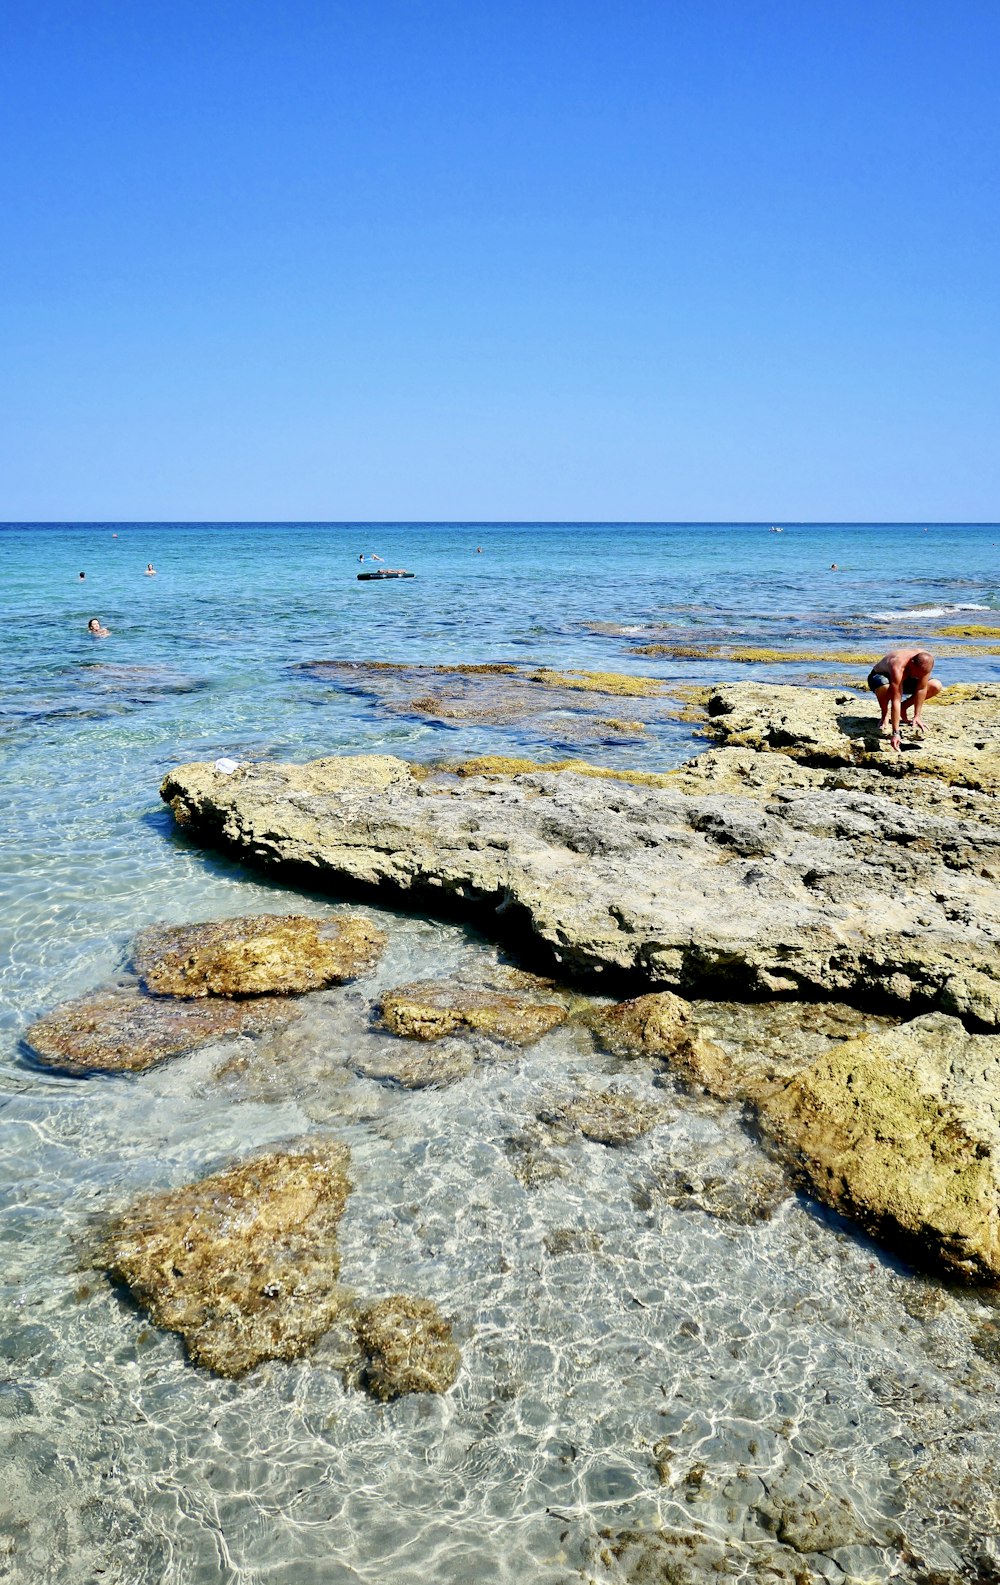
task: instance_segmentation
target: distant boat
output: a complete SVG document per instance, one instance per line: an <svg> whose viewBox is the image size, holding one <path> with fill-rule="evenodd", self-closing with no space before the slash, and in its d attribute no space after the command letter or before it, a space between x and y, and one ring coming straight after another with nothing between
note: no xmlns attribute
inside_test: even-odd
<svg viewBox="0 0 1000 1585"><path fill-rule="evenodd" d="M357 574L357 580L362 581L376 581L388 579L411 578L417 576L412 572L400 569L384 569L373 572L365 572Z"/></svg>
<svg viewBox="0 0 1000 1585"><path fill-rule="evenodd" d="M772 533L776 533L780 534L784 531L782 527L776 526L772 526L768 531Z"/></svg>

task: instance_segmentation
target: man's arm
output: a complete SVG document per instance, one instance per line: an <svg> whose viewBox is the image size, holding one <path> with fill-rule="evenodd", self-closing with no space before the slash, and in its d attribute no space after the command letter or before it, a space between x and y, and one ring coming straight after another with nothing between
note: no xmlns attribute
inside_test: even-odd
<svg viewBox="0 0 1000 1585"><path fill-rule="evenodd" d="M902 687L904 666L899 661L891 661L889 668L889 674L891 723L891 746L897 750L900 746L900 722L902 698Z"/></svg>
<svg viewBox="0 0 1000 1585"><path fill-rule="evenodd" d="M927 697L929 689L929 676L924 676L919 682L912 697L912 706L910 718L911 724L922 733L924 729L921 716L922 709Z"/></svg>

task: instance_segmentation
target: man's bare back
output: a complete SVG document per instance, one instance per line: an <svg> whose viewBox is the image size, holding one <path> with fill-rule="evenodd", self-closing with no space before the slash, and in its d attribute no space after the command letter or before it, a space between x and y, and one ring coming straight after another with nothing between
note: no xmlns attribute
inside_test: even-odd
<svg viewBox="0 0 1000 1585"><path fill-rule="evenodd" d="M941 683L931 675L935 659L925 649L897 649L889 652L871 668L867 684L879 700L881 711L880 732L886 734L888 717L891 734L891 747L900 750L900 722L911 724L919 735L923 736L922 708L927 699L935 697L941 690Z"/></svg>

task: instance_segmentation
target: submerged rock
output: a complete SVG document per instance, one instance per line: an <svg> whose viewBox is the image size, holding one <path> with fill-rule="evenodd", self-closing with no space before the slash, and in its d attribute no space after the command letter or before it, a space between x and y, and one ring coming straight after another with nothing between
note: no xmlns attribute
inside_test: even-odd
<svg viewBox="0 0 1000 1585"><path fill-rule="evenodd" d="M706 1585L706 1581L739 1581L741 1585L819 1585L819 1577L806 1567L800 1553L773 1540L745 1541L729 1537L722 1539L703 1530L658 1529L605 1532L603 1540L595 1546L596 1561L609 1571L604 1577L622 1585ZM859 1577L839 1575L841 1579L860 1585Z"/></svg>
<svg viewBox="0 0 1000 1585"><path fill-rule="evenodd" d="M484 1033L511 1044L528 1046L565 1021L568 1015L565 1007L552 1003L536 1003L513 994L444 982L428 981L401 986L384 994L379 1006L384 1026L395 1035L429 1042L463 1029Z"/></svg>
<svg viewBox="0 0 1000 1585"><path fill-rule="evenodd" d="M432 1301L395 1294L360 1308L355 1321L356 1336L366 1359L363 1375L364 1384L375 1397L384 1401L415 1392L444 1393L454 1384L461 1364L461 1354L453 1338L451 1327Z"/></svg>
<svg viewBox="0 0 1000 1585"><path fill-rule="evenodd" d="M538 1114L540 1121L558 1130L576 1131L593 1142L613 1146L631 1143L671 1115L665 1107L638 1100L624 1090L586 1090L576 1096L548 1103Z"/></svg>
<svg viewBox="0 0 1000 1585"><path fill-rule="evenodd" d="M142 1071L171 1058L186 1055L215 1040L242 1034L253 1034L298 1018L301 1011L294 1001L260 997L250 1003L221 1000L197 1001L146 996L136 987L110 986L61 1005L30 1025L23 1037L32 1054L44 1063L73 1073Z"/></svg>
<svg viewBox="0 0 1000 1585"><path fill-rule="evenodd" d="M566 973L609 976L641 987L738 998L823 997L913 1011L934 1007L957 1011L973 1026L1000 1029L1000 825L908 808L911 755L905 755L879 795L840 788L788 788L767 801L745 794L694 793L574 774L428 775L386 756L289 766L262 762L226 778L207 765L185 766L168 775L161 792L186 830L260 862L356 885L423 907L461 908L500 933L528 934Z"/></svg>
<svg viewBox="0 0 1000 1585"><path fill-rule="evenodd" d="M679 1161L672 1152L668 1159L654 1163L650 1180L635 1187L634 1199L640 1210L651 1210L662 1204L678 1210L700 1212L737 1226L746 1226L769 1220L793 1192L782 1169L748 1141L740 1145L727 1145L698 1153L688 1149Z"/></svg>
<svg viewBox="0 0 1000 1585"><path fill-rule="evenodd" d="M759 1098L759 1116L764 1129L823 1201L859 1221L871 1234L901 1246L919 1261L945 1267L963 1280L1000 1282L1000 1037L969 1035L957 1019L931 1013L899 1028L847 1041L834 1048L786 1084Z"/></svg>
<svg viewBox="0 0 1000 1585"><path fill-rule="evenodd" d="M181 1188L145 1197L113 1221L96 1263L127 1288L157 1326L181 1334L192 1362L224 1376L240 1377L266 1359L290 1359L303 1355L343 1312L348 1299L338 1284L337 1229L350 1188L347 1147L329 1141L292 1149L265 1153Z"/></svg>
<svg viewBox="0 0 1000 1585"><path fill-rule="evenodd" d="M597 1011L590 1021L601 1044L612 1053L627 1056L652 1056L665 1061L676 1074L687 1083L725 1099L741 1094L739 1075L724 1050L700 1032L694 1020L690 1003L670 992L647 994Z"/></svg>
<svg viewBox="0 0 1000 1585"><path fill-rule="evenodd" d="M412 1090L443 1087L463 1079L471 1073L474 1063L473 1055L465 1046L455 1041L447 1041L444 1047L435 1046L428 1050L399 1046L387 1040L375 1050L366 1051L363 1056L356 1056L351 1064L355 1072L367 1078L395 1083Z"/></svg>
<svg viewBox="0 0 1000 1585"><path fill-rule="evenodd" d="M385 947L384 933L357 915L324 920L306 916L260 914L179 926L154 926L140 932L134 941L132 958L136 969L152 993L182 997L241 997L309 991L351 980L374 966Z"/></svg>

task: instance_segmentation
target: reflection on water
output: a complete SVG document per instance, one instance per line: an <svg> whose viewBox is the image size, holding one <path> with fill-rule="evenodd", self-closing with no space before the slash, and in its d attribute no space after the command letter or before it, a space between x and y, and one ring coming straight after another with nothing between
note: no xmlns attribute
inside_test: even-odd
<svg viewBox="0 0 1000 1585"><path fill-rule="evenodd" d="M141 925L286 907L290 896L176 836L155 792L167 766L193 758L379 750L425 759L442 753L541 752L530 724L435 726L296 673L300 661L366 657L438 662L504 658L708 681L699 670L630 655L631 638L586 624L730 629L764 643L807 622L818 643L860 625L865 612L944 602L960 574L970 601L990 604L989 532L933 530L921 539L927 578L916 586L907 531L882 531L876 546L859 531L669 533L475 529L381 531L395 562L419 564L412 585L356 585L354 532L145 529L47 531L44 541L0 532L11 615L6 631L0 973L3 989L0 1186L4 1326L0 1338L0 1576L16 1581L295 1585L479 1580L565 1582L623 1577L599 1533L660 1525L768 1546L797 1492L843 1499L820 1556L806 1560L816 1579L907 1579L897 1535L944 1578L997 1533L996 1363L983 1344L986 1303L912 1275L805 1199L747 1190L768 1167L734 1109L674 1094L650 1066L602 1057L576 1025L556 1030L523 1054L478 1042L467 1075L444 1088L409 1091L379 1079L391 1039L371 1022L377 991L411 979L487 975L496 952L460 927L368 909L390 934L384 963L358 985L316 996L301 1023L257 1039L237 1038L138 1076L76 1080L36 1069L19 1053L18 1034L37 1012L116 975ZM343 1386L333 1337L309 1361L265 1366L237 1385L207 1377L88 1266L96 1219L143 1189L184 1182L255 1146L319 1130L348 1141L355 1183L341 1229L344 1280L367 1293L425 1293L454 1320L465 1364L451 1394L381 1406ZM609 1083L663 1109L658 1126L631 1145L612 1150L539 1122L557 1099ZM796 1056L829 1036L773 1013L704 1008L719 1037ZM601 758L654 768L677 762L696 745L684 724L660 720L642 740L611 744ZM76 629L93 613L114 630L99 653ZM295 895L294 908L324 914L337 901ZM835 588L824 572L834 559L847 569Z"/></svg>

